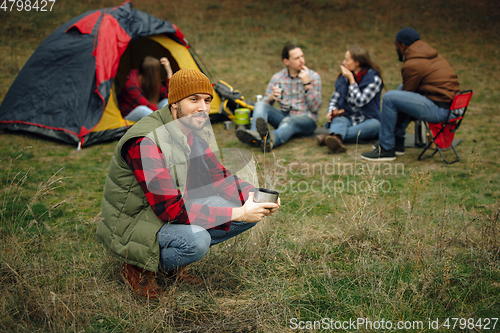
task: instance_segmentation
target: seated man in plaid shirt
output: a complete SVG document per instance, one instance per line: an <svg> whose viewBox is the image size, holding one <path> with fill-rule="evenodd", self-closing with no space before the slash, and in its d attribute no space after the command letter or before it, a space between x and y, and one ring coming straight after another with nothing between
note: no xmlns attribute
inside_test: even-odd
<svg viewBox="0 0 500 333"><path fill-rule="evenodd" d="M185 273L184 266L202 259L207 253L210 246L225 241L252 227L265 216L271 216L281 203L254 203L253 198L253 186L232 175L219 161L211 148L213 144L213 133L206 128L213 92L209 79L199 71L182 69L172 76L170 83L169 108L165 107L142 119L132 127L118 143L108 171L103 195L101 211L102 217L97 229L98 236L107 250L124 262L121 273L126 283L139 295L151 298L158 298L163 292L157 283L155 274L158 270L191 284L200 284L202 279Z"/></svg>
<svg viewBox="0 0 500 333"><path fill-rule="evenodd" d="M262 147L263 152L268 152L287 141L294 135L310 136L315 132L319 111L322 105L321 92L321 80L320 75L306 67L303 53L301 49L295 45L286 45L282 51L282 60L286 67L278 73L274 74L269 83L263 101L255 103L250 130L238 129L236 135L241 142ZM276 100L279 105L279 109L272 106ZM269 132L268 123L276 129Z"/></svg>

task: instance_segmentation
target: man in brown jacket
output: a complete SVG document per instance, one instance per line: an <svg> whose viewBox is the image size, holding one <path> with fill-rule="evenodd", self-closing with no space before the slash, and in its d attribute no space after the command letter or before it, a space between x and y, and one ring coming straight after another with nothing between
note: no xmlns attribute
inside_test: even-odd
<svg viewBox="0 0 500 333"><path fill-rule="evenodd" d="M411 117L433 123L437 123L445 121L448 115L452 100L459 89L459 85L457 76L449 64L436 50L426 43L420 40L419 34L413 28L405 28L398 32L395 42L396 50L400 60L404 63L401 70L403 82L398 89L387 92L383 97L381 113L381 127L379 135L379 144L373 151L362 153L362 158L371 161L385 161L394 160L397 155L404 155L404 145L405 131ZM459 113L451 115L458 118Z"/></svg>

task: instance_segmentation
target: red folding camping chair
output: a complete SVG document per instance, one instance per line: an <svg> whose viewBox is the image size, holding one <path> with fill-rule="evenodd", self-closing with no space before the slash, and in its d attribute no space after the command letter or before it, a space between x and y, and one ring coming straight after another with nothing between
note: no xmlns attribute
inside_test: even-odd
<svg viewBox="0 0 500 333"><path fill-rule="evenodd" d="M428 157L433 157L438 152L439 152L444 162L451 164L459 161L459 157L453 145L453 141L455 133L460 126L471 99L473 93L472 90L459 92L455 97L450 108L446 121L441 123L430 123L424 122L426 126L430 139L423 151L419 156L417 160L421 160L425 152L430 149L435 151ZM456 159L452 161L448 161L442 152L452 149L456 157ZM460 116L458 118L450 119L453 110L458 110L463 109Z"/></svg>

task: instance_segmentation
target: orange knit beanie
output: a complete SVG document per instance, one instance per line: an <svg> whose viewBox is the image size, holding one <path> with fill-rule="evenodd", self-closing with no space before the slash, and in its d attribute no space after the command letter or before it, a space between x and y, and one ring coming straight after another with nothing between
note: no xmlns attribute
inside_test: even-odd
<svg viewBox="0 0 500 333"><path fill-rule="evenodd" d="M193 94L202 93L208 94L213 97L213 87L208 78L200 71L191 69L180 69L170 78L169 86L168 103L171 104L175 103Z"/></svg>

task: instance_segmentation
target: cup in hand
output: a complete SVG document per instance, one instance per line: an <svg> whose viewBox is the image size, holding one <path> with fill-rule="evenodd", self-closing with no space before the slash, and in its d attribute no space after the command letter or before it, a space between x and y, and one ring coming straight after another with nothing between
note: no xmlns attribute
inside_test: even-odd
<svg viewBox="0 0 500 333"><path fill-rule="evenodd" d="M274 203L278 202L279 192L263 188L257 188L259 189L255 189L254 194L255 192L254 201L254 202L259 203Z"/></svg>

